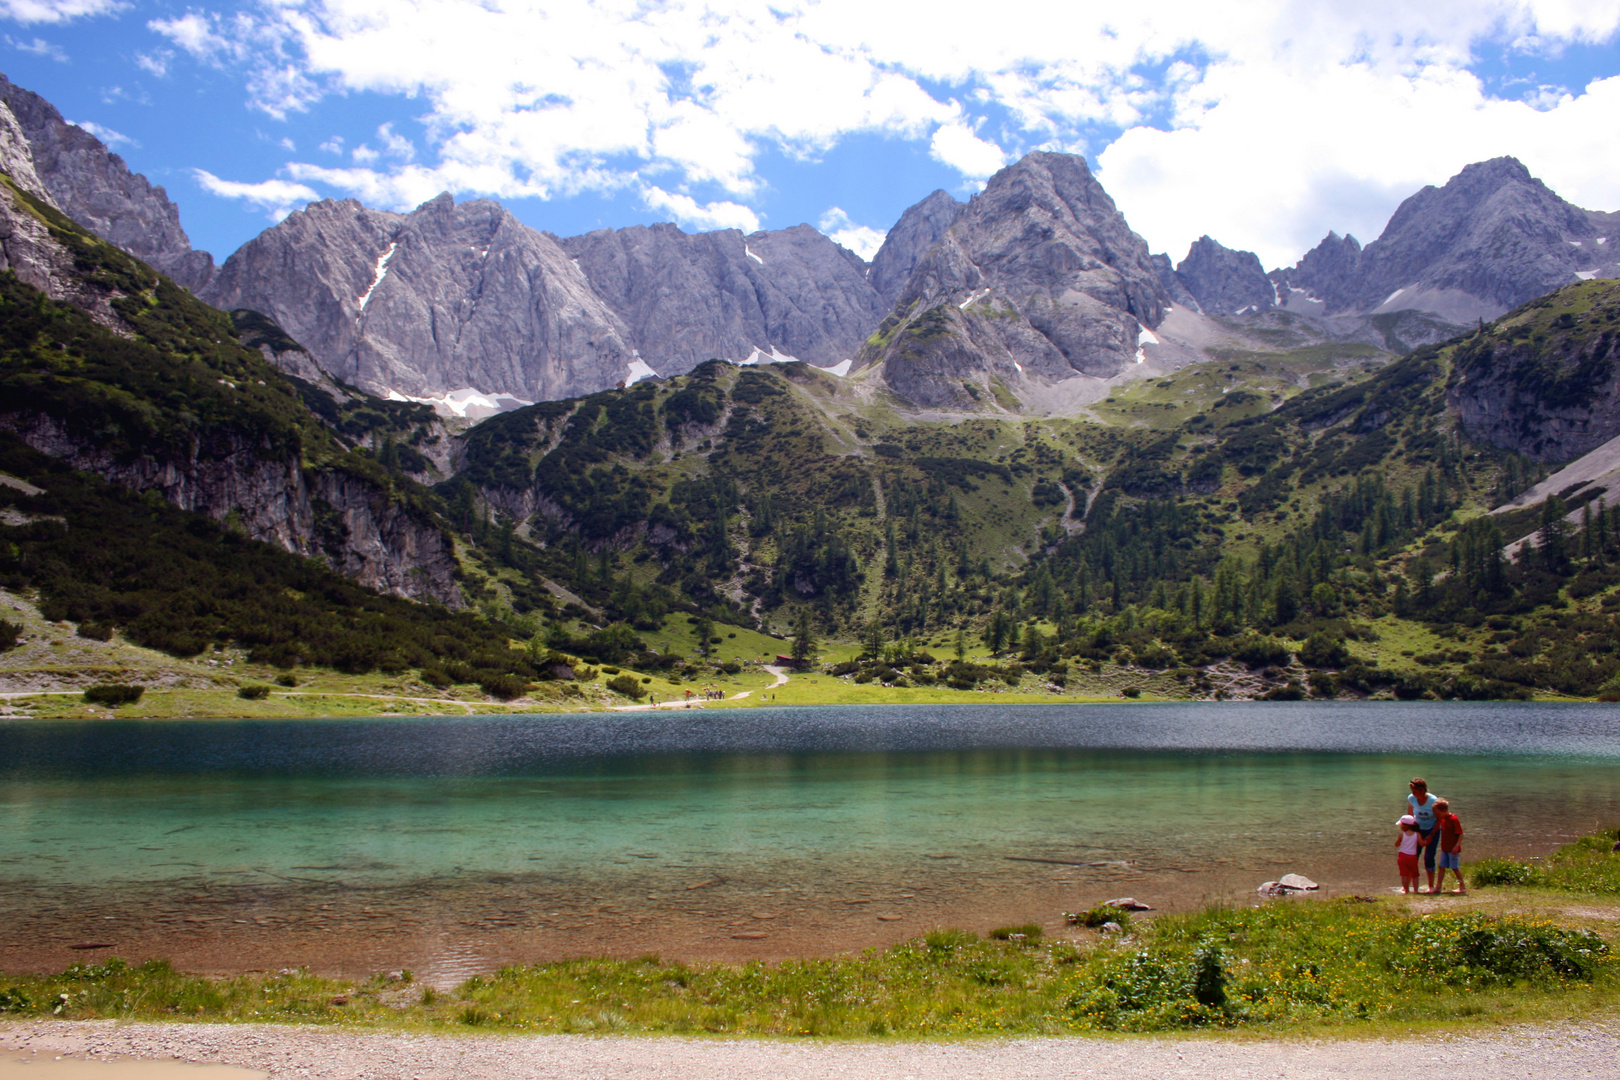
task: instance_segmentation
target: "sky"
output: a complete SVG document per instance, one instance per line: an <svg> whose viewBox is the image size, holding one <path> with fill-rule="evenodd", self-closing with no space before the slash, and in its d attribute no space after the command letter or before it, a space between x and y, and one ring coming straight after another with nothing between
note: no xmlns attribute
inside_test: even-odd
<svg viewBox="0 0 1620 1080"><path fill-rule="evenodd" d="M1178 261L1201 234L1258 254L1267 267L1291 264L1332 229L1370 242L1402 199L1478 160L1513 154L1566 199L1591 209L1620 210L1620 0L1406 0L1096 3L1088 0L906 3L884 0L205 0L0 0L0 70L97 135L175 199L192 242L219 258L312 199L354 197L371 206L406 211L439 193L499 199L527 224L562 235L665 220L690 230L785 228L807 221L868 258L904 209L939 187L965 199L1021 154L1041 149L1083 154L1137 233Z"/></svg>

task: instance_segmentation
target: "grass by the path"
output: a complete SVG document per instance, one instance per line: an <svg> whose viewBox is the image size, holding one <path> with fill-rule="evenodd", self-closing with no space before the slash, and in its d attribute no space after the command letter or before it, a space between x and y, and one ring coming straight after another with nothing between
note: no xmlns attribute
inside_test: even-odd
<svg viewBox="0 0 1620 1080"><path fill-rule="evenodd" d="M58 976L0 978L0 1016L304 1022L446 1030L721 1034L848 1037L1244 1030L1256 1032L1381 1030L1614 1015L1620 1005L1620 980L1609 942L1589 928L1531 916L1474 909L1421 914L1405 900L1276 901L1252 908L1218 908L1139 923L1127 938L1088 933L1078 941L1043 943L1037 934L1004 940L949 930L853 956L766 963L687 965L648 958L577 960L506 969L443 994L402 979L376 978L361 984L318 979L305 973L212 980L176 973L166 964L77 966Z"/></svg>
<svg viewBox="0 0 1620 1080"><path fill-rule="evenodd" d="M1592 835L1560 848L1546 861L1486 859L1472 865L1470 879L1475 886L1511 886L1548 889L1576 893L1620 895L1620 854L1613 849L1620 840L1620 831L1610 830Z"/></svg>

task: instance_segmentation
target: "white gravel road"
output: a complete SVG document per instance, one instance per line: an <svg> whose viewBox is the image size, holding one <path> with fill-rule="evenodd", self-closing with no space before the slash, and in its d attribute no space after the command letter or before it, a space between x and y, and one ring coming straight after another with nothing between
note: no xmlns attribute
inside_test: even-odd
<svg viewBox="0 0 1620 1080"><path fill-rule="evenodd" d="M897 1080L967 1080L971 1078L1150 1080L1185 1077L1203 1080L1392 1080L1413 1076L1484 1080L1620 1078L1620 1025L1600 1024L1550 1028L1518 1028L1483 1034L1371 1041L1259 1041L1220 1039L1093 1039L1065 1038L913 1043L860 1043L563 1036L437 1036L355 1032L307 1027L93 1022L37 1022L0 1024L0 1080L47 1079L56 1056L181 1060L255 1070L277 1080L655 1080L662 1078ZM95 1069L108 1080L120 1080L118 1064ZM175 1067L173 1076L195 1075L191 1069Z"/></svg>

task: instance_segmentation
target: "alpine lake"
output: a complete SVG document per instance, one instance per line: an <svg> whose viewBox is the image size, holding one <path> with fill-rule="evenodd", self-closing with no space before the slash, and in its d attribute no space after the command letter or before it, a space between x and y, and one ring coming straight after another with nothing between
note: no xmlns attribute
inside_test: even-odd
<svg viewBox="0 0 1620 1080"><path fill-rule="evenodd" d="M223 973L303 967L345 977L405 967L443 987L504 964L593 955L728 959L823 955L889 943L944 926L976 931L1034 920L1055 931L1069 911L1128 894L1161 910L1253 901L1258 884L1294 871L1321 883L1320 895L1385 894L1396 884L1393 843L1409 780L1421 774L1465 822L1465 860L1490 855L1539 856L1581 834L1620 823L1620 707L1597 704L1481 703L1215 703L1142 705L763 708L626 714L307 721L0 722L0 972L55 970L92 959L165 957L186 970Z"/></svg>

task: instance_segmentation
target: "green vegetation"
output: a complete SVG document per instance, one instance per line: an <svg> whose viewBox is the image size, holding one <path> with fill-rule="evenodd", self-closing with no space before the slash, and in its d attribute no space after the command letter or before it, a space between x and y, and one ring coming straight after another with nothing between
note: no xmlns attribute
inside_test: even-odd
<svg viewBox="0 0 1620 1080"><path fill-rule="evenodd" d="M1585 837L1560 848L1545 862L1501 859L1486 859L1469 865L1470 880L1475 887L1504 886L1554 889L1566 892L1620 896L1620 853L1615 850L1620 840L1620 832L1609 830Z"/></svg>
<svg viewBox="0 0 1620 1080"><path fill-rule="evenodd" d="M1159 917L1132 936L1086 934L1083 940L1043 943L1038 926L1008 926L986 938L951 930L852 956L742 964L680 964L646 958L574 960L505 969L444 994L381 977L358 983L327 981L300 974L212 980L182 975L158 961L131 968L118 961L72 968L58 976L0 979L0 1014L70 1018L165 1018L314 1022L503 1031L694 1033L855 1037L1123 1031L1168 1032L1205 1028L1276 1030L1333 1028L1368 1023L1455 1023L1532 1014L1589 1017L1615 1003L1615 967L1608 942L1592 931L1531 917L1470 912L1418 915L1393 902L1367 904L1351 901L1289 902Z"/></svg>

